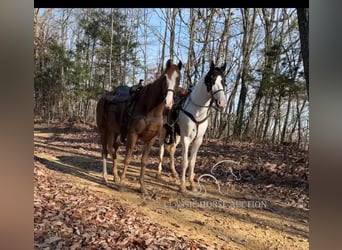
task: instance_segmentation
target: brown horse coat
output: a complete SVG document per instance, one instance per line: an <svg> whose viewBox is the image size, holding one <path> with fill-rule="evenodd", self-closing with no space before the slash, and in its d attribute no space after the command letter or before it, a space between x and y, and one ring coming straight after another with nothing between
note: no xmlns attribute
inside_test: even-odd
<svg viewBox="0 0 342 250"><path fill-rule="evenodd" d="M106 162L107 154L110 153L113 159L113 168L114 180L116 183L119 179L117 167L117 150L119 145L117 139L120 134L120 124L122 116L128 116L129 121L127 130L128 138L126 145L126 152L124 162L124 168L120 178L121 183L125 180L127 168L130 161L132 152L138 138L144 142L144 148L141 160L141 169L140 176L141 192L145 193L144 178L144 173L148 156L152 146L158 136L163 125L163 120L162 115L165 107L171 108L173 100L173 93L179 87L180 71L182 67L181 61L176 65L171 63L169 59L166 64L166 68L159 78L153 82L143 87L140 92L133 111L129 114L123 113L125 109L125 103L108 104L106 96L101 97L97 104L96 113L96 119L102 145L103 175L106 184L108 184Z"/></svg>

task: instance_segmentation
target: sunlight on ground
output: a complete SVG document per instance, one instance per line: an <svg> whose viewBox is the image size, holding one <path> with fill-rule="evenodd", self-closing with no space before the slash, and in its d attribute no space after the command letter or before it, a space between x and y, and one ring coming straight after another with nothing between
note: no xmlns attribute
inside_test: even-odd
<svg viewBox="0 0 342 250"><path fill-rule="evenodd" d="M149 194L144 196L138 193L139 187L138 179L140 170L139 165L140 157L135 157L132 161L127 173L127 180L124 184L124 188L120 189L113 181L113 176L109 173L109 188L104 184L102 176L102 166L100 157L93 157L94 152L86 152L82 148L82 152L68 144L64 145L52 145L55 141L47 142L42 140L52 138L55 134L36 132L35 137L35 156L45 165L56 172L56 175L78 187L88 189L118 198L122 204L136 208L161 225L167 227L180 234L203 240L220 249L309 249L308 236L309 232L307 218L307 212L295 212L300 210L293 209L293 211L286 207L272 204L267 209L253 208L240 206L220 206L220 204L241 205L251 194L232 191L224 195L220 195L215 185L207 184L207 194L199 193L189 193L185 195L180 194L174 180L163 173L162 181L155 178L156 170L146 169L145 183ZM119 172L123 168L121 155L118 162ZM111 174L111 161L107 160L108 169ZM213 200L218 206L213 206ZM254 196L254 200L259 199Z"/></svg>

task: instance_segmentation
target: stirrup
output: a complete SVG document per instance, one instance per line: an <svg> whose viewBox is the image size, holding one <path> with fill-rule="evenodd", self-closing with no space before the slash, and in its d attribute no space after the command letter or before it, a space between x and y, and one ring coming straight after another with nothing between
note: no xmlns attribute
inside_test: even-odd
<svg viewBox="0 0 342 250"><path fill-rule="evenodd" d="M164 139L164 143L169 145L173 143L174 142L173 138L172 133L168 133L165 137Z"/></svg>

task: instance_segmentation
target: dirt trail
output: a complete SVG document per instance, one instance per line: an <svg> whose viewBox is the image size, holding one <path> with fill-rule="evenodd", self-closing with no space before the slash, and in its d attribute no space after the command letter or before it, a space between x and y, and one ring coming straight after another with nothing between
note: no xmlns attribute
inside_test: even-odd
<svg viewBox="0 0 342 250"><path fill-rule="evenodd" d="M185 195L180 194L176 185L167 170L163 170L163 177L161 181L155 178L156 148L151 158L151 166L147 169L145 178L148 195L142 196L138 191L139 162L141 150L139 145L135 152L128 173L128 179L123 188L113 184L111 168L108 168L111 182L109 187L105 186L101 175L102 167L98 137L95 130L87 126L71 127L59 125L49 125L36 123L34 132L35 160L54 172L56 180L61 180L78 188L100 193L105 197L114 197L123 206L133 208L145 215L152 221L178 235L206 243L206 249L309 249L308 236L309 232L308 217L308 209L304 206L292 206L288 200L279 199L275 196L262 195L258 192L250 192L250 187L242 185L222 185L223 194L219 192L217 185L209 181L204 183L207 192L189 193ZM205 151L208 144L201 147L199 156ZM124 150L122 146L119 153L121 161ZM206 158L200 159L199 163L205 164ZM289 188L287 194L291 195L294 191ZM269 190L273 189L272 185L266 185ZM123 166L120 160L119 169Z"/></svg>

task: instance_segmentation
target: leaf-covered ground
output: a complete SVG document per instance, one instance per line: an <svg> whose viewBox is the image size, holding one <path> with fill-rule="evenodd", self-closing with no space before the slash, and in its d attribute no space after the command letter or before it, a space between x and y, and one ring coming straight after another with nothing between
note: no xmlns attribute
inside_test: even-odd
<svg viewBox="0 0 342 250"><path fill-rule="evenodd" d="M141 196L138 191L139 162L142 148L140 144L136 147L128 174L128 181L122 186L115 185L110 177L110 185L106 186L102 179L102 163L100 157L99 138L94 125L46 124L36 122L35 126L34 141L34 235L35 249L309 249L308 236L309 232L308 219L309 206L308 189L308 152L294 150L291 146L271 147L263 145L244 143L225 144L216 140L206 140L200 149L195 170L198 181L202 174L208 174L215 164L223 160L232 160L236 163L218 165L214 174L219 183L215 183L209 178L203 178L201 184L205 191L183 195L178 192L177 186L170 176L167 156L164 164L163 179L158 181L155 177L158 151L158 144L153 148L146 176L146 185L149 195ZM180 174L181 151L178 147L176 157L177 170ZM120 147L119 153L122 160L125 147ZM108 166L109 174L113 173ZM120 161L119 170L123 166Z"/></svg>
<svg viewBox="0 0 342 250"><path fill-rule="evenodd" d="M124 206L116 199L112 196L105 195L100 192L96 192L85 188L80 188L76 184L68 182L64 178L45 167L36 160L34 169L35 183L34 203L35 211L34 217L35 231L35 247L41 249L109 249L113 248L120 249L156 249L205 248L209 245L193 240L191 240L186 237L177 235L169 229L162 227L137 210L128 206Z"/></svg>

